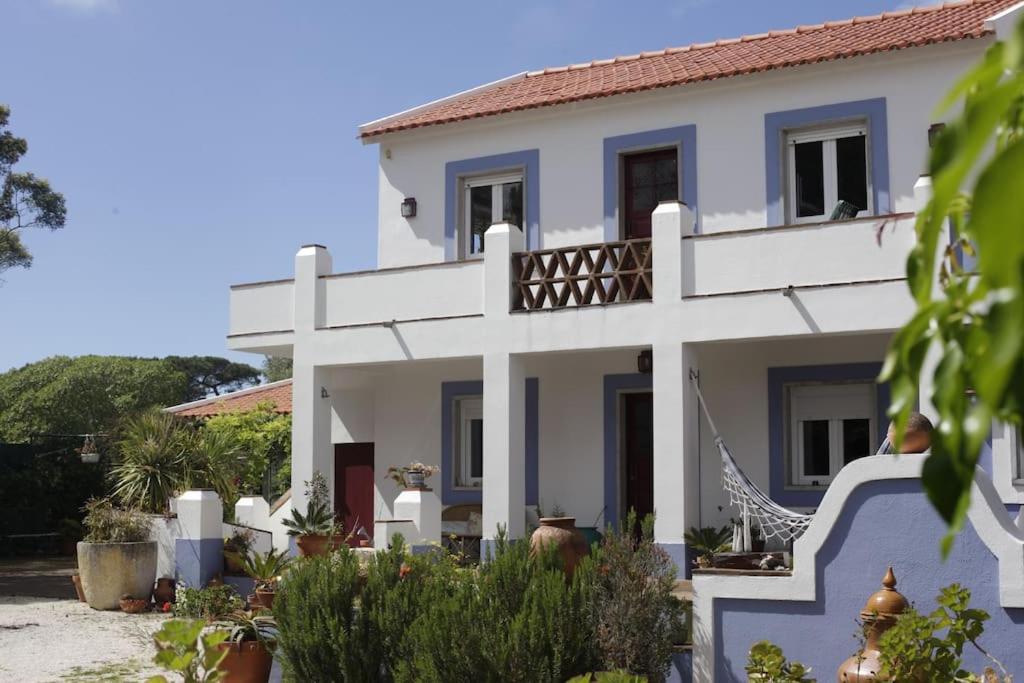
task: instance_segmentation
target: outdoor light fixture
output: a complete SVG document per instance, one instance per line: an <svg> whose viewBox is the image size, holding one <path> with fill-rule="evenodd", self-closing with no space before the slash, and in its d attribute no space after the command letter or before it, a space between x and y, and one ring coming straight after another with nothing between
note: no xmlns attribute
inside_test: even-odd
<svg viewBox="0 0 1024 683"><path fill-rule="evenodd" d="M651 349L647 349L640 352L637 357L637 368L639 373L646 374L652 373L653 367L653 357Z"/></svg>
<svg viewBox="0 0 1024 683"><path fill-rule="evenodd" d="M939 135L945 129L946 125L945 123L933 123L928 129L928 139L929 147L933 147L935 142Z"/></svg>
<svg viewBox="0 0 1024 683"><path fill-rule="evenodd" d="M321 398L325 399L330 398L330 394L328 392L325 387L321 386Z"/></svg>
<svg viewBox="0 0 1024 683"><path fill-rule="evenodd" d="M401 216L405 218L411 218L417 216L417 200L413 197L406 197L401 204Z"/></svg>

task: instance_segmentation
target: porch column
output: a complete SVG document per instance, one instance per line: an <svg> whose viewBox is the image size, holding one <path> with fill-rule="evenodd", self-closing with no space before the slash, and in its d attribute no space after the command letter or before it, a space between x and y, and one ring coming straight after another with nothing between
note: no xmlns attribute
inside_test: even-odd
<svg viewBox="0 0 1024 683"><path fill-rule="evenodd" d="M655 261L652 273L653 285L653 303L657 306L678 304L683 291L681 267L683 250L682 237L694 234L695 225L695 215L685 203L677 201L660 202L652 214L652 248Z"/></svg>
<svg viewBox="0 0 1024 683"><path fill-rule="evenodd" d="M699 507L698 450L696 432L698 415L695 395L689 384L689 370L697 366L693 350L688 344L664 343L653 345L653 465L655 520L654 534L656 542L671 555L683 575L689 570L683 536L689 526L699 526Z"/></svg>
<svg viewBox="0 0 1024 683"><path fill-rule="evenodd" d="M299 250L295 258L294 313L292 448L292 506L302 511L306 508L305 482L311 480L314 472L319 471L327 478L329 488L333 488L333 462L330 433L331 423L331 403L327 369L317 366L313 350L314 334L323 324L323 304L324 289L320 276L330 274L332 267L331 256L324 246L307 244Z"/></svg>
<svg viewBox="0 0 1024 683"><path fill-rule="evenodd" d="M932 394L934 390L934 373L942 356L942 349L934 344L929 347L922 364L919 383L919 403L918 410L927 417L937 426L937 412L932 402ZM921 175L914 185L914 212L923 212L932 195L932 178L927 175ZM940 238L936 247L936 266L933 278L933 298L937 298L940 286L939 279L939 274L943 258L950 241L947 233L947 239Z"/></svg>
<svg viewBox="0 0 1024 683"><path fill-rule="evenodd" d="M483 516L483 530L482 557L486 558L500 527L504 528L508 538L519 538L525 534L525 382L524 365L521 357L507 353L490 352L483 355L483 367L484 386L483 401L484 434L482 502Z"/></svg>

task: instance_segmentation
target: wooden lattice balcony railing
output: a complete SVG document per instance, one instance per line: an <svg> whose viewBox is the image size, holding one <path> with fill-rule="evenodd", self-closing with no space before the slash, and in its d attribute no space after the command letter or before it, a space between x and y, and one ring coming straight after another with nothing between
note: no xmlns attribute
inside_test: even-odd
<svg viewBox="0 0 1024 683"><path fill-rule="evenodd" d="M513 310L538 310L650 300L653 293L651 239L635 239L622 241L517 253L513 254Z"/></svg>

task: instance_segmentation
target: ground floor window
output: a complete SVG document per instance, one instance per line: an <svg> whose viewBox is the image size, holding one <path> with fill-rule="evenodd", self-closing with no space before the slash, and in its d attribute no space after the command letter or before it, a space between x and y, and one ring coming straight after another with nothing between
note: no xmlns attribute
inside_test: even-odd
<svg viewBox="0 0 1024 683"><path fill-rule="evenodd" d="M826 487L843 466L854 460L874 453L877 446L876 390L873 382L851 383L790 384L785 386L786 402L787 447L790 465L789 485L802 487Z"/></svg>
<svg viewBox="0 0 1024 683"><path fill-rule="evenodd" d="M455 428L453 432L455 436L454 451L454 486L460 488L473 488L482 486L483 452L483 427L482 396L456 398L454 408Z"/></svg>

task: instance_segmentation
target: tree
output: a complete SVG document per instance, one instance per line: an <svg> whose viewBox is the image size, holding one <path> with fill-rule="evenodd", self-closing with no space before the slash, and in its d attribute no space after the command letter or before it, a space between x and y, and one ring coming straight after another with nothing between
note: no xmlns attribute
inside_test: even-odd
<svg viewBox="0 0 1024 683"><path fill-rule="evenodd" d="M946 555L965 520L977 461L994 419L1020 426L1024 404L1024 145L1024 21L1005 42L993 44L982 60L956 84L940 107L941 112L962 101L962 111L946 125L936 140L929 159L934 195L916 220L917 243L907 260L908 283L918 310L894 336L881 377L891 383L892 397L890 412L896 423L896 435L902 435L909 413L918 400L919 385L928 357L939 358L933 370L931 399L939 419L921 478L928 497L949 527L941 546ZM958 241L938 253L948 222L958 235ZM977 269L964 269L957 252L977 256ZM938 272L938 290L932 285Z"/></svg>
<svg viewBox="0 0 1024 683"><path fill-rule="evenodd" d="M290 358L265 356L262 366L263 375L267 382L273 382L291 378L293 371L293 360Z"/></svg>
<svg viewBox="0 0 1024 683"><path fill-rule="evenodd" d="M186 375L164 360L95 355L75 357L55 356L0 374L0 441L17 442L27 440L32 433L86 433L107 432L113 429L120 417L154 406L162 407L178 403L186 392L187 380Z"/></svg>
<svg viewBox="0 0 1024 683"><path fill-rule="evenodd" d="M259 370L249 365L230 361L222 357L206 356L169 356L164 359L188 377L188 387L182 403L206 398L211 393L217 397L223 392L230 392L258 383L261 375Z"/></svg>
<svg viewBox="0 0 1024 683"><path fill-rule="evenodd" d="M251 410L243 412L226 413L208 418L202 426L202 433L221 435L237 445L242 458L238 489L243 494L265 493L272 497L278 496L290 487L291 415L276 413L271 403L261 403Z"/></svg>
<svg viewBox="0 0 1024 683"><path fill-rule="evenodd" d="M16 137L7 129L10 112L8 107L0 104L0 273L12 267L31 267L32 256L21 240L20 231L32 228L56 230L64 227L66 214L64 195L52 190L47 180L26 172L14 172L13 167L27 152L28 147L25 139Z"/></svg>

